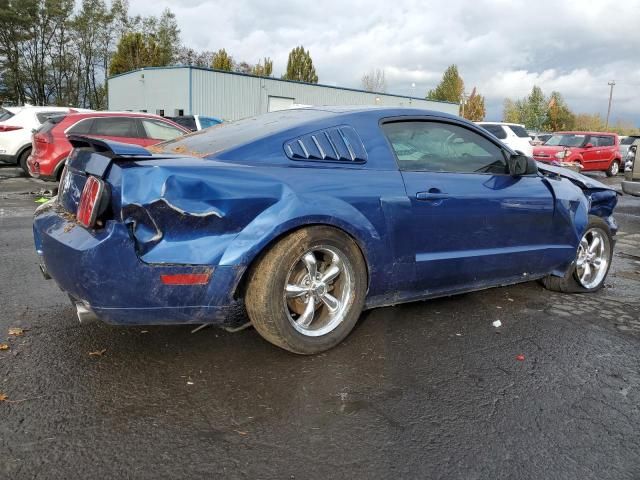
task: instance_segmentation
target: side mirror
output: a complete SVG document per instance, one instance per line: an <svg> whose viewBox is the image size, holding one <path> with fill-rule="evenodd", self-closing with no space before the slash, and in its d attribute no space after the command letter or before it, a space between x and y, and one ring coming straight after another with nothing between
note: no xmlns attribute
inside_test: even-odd
<svg viewBox="0 0 640 480"><path fill-rule="evenodd" d="M538 172L537 162L534 159L522 154L514 154L509 157L507 162L510 175L515 176L534 174Z"/></svg>
<svg viewBox="0 0 640 480"><path fill-rule="evenodd" d="M588 143L582 148L592 148L593 146L593 144L592 143Z"/></svg>

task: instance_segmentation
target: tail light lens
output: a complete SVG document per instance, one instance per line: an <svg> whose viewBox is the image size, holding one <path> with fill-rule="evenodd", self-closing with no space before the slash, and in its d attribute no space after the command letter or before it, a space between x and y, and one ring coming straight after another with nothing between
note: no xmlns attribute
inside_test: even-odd
<svg viewBox="0 0 640 480"><path fill-rule="evenodd" d="M8 125L0 125L0 132L6 132L18 130L24 128L20 126Z"/></svg>
<svg viewBox="0 0 640 480"><path fill-rule="evenodd" d="M85 227L90 228L94 226L99 210L104 190L104 181L93 176L89 176L85 184L80 200L77 212L77 219L79 223Z"/></svg>
<svg viewBox="0 0 640 480"><path fill-rule="evenodd" d="M47 143L52 143L53 138L51 134L49 133L35 133L33 137L36 143L44 143L49 144Z"/></svg>

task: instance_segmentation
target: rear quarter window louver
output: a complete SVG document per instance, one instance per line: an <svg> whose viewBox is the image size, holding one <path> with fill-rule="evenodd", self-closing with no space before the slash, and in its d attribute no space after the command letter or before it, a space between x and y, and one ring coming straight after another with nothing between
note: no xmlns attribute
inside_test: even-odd
<svg viewBox="0 0 640 480"><path fill-rule="evenodd" d="M341 126L321 130L296 138L285 143L284 147L286 155L293 160L303 160L337 162L362 163L366 162L367 158L366 151L360 138L354 129L348 126Z"/></svg>

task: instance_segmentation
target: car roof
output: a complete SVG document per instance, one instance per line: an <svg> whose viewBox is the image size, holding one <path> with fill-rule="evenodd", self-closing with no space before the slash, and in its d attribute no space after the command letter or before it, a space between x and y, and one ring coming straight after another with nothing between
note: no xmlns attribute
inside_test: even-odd
<svg viewBox="0 0 640 480"><path fill-rule="evenodd" d="M617 135L616 133L606 132L584 131L557 131L559 132L554 132L554 136L556 134L567 134L586 135L607 135L612 136Z"/></svg>
<svg viewBox="0 0 640 480"><path fill-rule="evenodd" d="M481 125L495 125L512 126L525 127L525 125L521 124L514 123L508 122L488 122L483 121L479 122L476 122L476 124Z"/></svg>

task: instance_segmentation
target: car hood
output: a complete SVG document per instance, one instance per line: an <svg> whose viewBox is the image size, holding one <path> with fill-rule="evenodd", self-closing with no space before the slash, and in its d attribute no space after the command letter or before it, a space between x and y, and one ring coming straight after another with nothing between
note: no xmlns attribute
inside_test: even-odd
<svg viewBox="0 0 640 480"><path fill-rule="evenodd" d="M554 154L563 150L569 147L557 146L539 146L533 148L534 155L537 154L541 153Z"/></svg>
<svg viewBox="0 0 640 480"><path fill-rule="evenodd" d="M616 191L615 189L592 178L563 167L555 166L539 162L538 163L538 169L544 174L548 174L557 175L568 179L579 185L581 188L597 190L607 190Z"/></svg>

